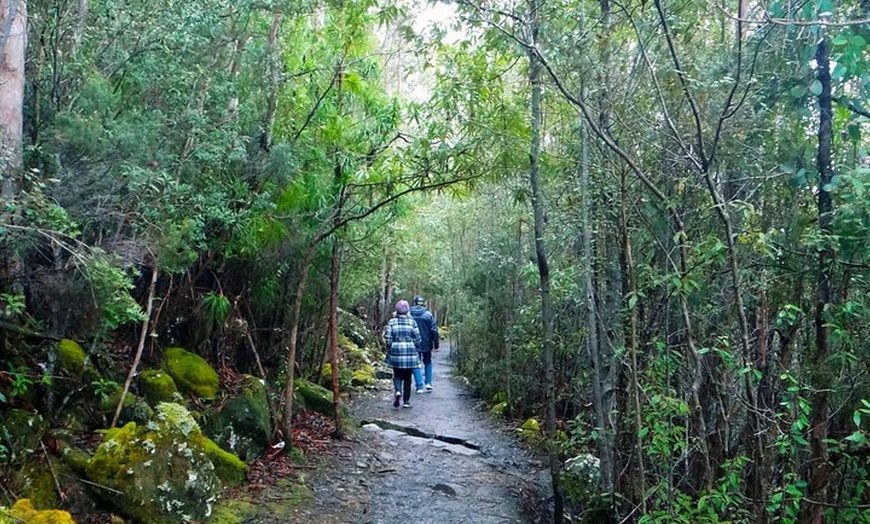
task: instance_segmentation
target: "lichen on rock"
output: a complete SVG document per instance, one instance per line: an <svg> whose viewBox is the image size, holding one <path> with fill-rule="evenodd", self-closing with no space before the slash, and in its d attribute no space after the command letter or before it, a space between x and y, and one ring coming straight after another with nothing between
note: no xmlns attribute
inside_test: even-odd
<svg viewBox="0 0 870 524"><path fill-rule="evenodd" d="M225 402L221 408L204 413L203 430L223 448L233 452L244 461L250 461L261 455L268 445L272 429L266 387L262 380L250 375L242 375L242 386L237 394Z"/></svg>
<svg viewBox="0 0 870 524"><path fill-rule="evenodd" d="M48 426L40 414L20 409L10 409L4 417L3 424L0 428L0 436L10 449L10 462L19 463L24 459L32 455L37 449Z"/></svg>
<svg viewBox="0 0 870 524"><path fill-rule="evenodd" d="M171 403L162 403L157 406L155 415L147 424L139 426L132 422L122 427L106 431L104 440L88 463L86 468L89 481L102 486L94 491L119 512L138 522L160 524L179 524L193 520L202 520L210 515L221 484L210 455L215 456L196 422L185 407Z"/></svg>

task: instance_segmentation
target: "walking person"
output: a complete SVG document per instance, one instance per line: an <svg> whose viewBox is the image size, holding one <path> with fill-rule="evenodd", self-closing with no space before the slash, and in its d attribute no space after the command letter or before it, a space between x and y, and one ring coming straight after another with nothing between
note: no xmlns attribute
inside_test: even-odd
<svg viewBox="0 0 870 524"><path fill-rule="evenodd" d="M414 298L414 306L410 308L411 315L416 322L421 335L420 354L424 367L423 371L418 367L413 370L417 393L431 392L433 388L432 381L432 352L439 352L440 338L436 320L431 312L427 309L425 297L417 294ZM423 376L425 372L425 381Z"/></svg>
<svg viewBox="0 0 870 524"><path fill-rule="evenodd" d="M410 408L411 381L413 370L418 369L420 360L419 350L421 342L421 334L416 322L409 314L410 306L406 300L399 300L396 304L395 309L396 315L389 320L384 336L387 349L387 362L393 369L394 396L393 407L398 408L401 400L405 408Z"/></svg>

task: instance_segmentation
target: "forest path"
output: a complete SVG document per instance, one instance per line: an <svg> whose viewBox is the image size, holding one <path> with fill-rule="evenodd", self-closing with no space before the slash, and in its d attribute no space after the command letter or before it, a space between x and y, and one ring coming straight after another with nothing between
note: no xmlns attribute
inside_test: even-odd
<svg viewBox="0 0 870 524"><path fill-rule="evenodd" d="M411 408L392 408L392 379L380 379L378 389L353 399L349 405L354 421L373 421L345 440L333 443L336 458L326 469L311 474L306 482L314 494L310 501L295 508L289 521L316 524L348 523L407 524L496 524L536 522L539 505L548 492L546 475L541 464L517 441L510 428L500 424L484 410L482 403L474 400L461 378L454 377L449 344L444 343L441 351L433 355L434 391L424 394L412 393Z"/></svg>

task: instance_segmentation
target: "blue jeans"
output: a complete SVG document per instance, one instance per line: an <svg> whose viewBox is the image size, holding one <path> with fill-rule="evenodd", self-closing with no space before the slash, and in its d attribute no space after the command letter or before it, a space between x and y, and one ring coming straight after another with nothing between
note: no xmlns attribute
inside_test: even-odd
<svg viewBox="0 0 870 524"><path fill-rule="evenodd" d="M417 389L423 389L425 385L431 385L432 383L433 372L432 361L432 351L421 351L420 355L423 361L424 369L422 370L418 367L413 369L415 385ZM423 376L425 372L425 383Z"/></svg>

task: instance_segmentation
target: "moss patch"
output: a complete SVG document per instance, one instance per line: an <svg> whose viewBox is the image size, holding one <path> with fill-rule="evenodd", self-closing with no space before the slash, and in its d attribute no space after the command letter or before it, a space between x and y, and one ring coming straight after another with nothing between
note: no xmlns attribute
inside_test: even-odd
<svg viewBox="0 0 870 524"><path fill-rule="evenodd" d="M220 501L216 505L213 517L208 520L208 524L239 524L249 522L259 522L264 520L267 515L270 522L297 522L296 508L313 500L314 494L310 488L302 484L295 483L286 479L282 479L275 485L258 494L255 500L250 500L246 494L241 494L239 497Z"/></svg>
<svg viewBox="0 0 870 524"><path fill-rule="evenodd" d="M327 415L333 414L333 396L332 392L323 387L305 380L296 380L294 385L295 387L295 395L302 406L308 409Z"/></svg>
<svg viewBox="0 0 870 524"><path fill-rule="evenodd" d="M86 358L86 354L82 347L76 342L70 339L62 339L58 344L58 365L61 372L70 376L76 376L80 375L84 368Z"/></svg>
<svg viewBox="0 0 870 524"><path fill-rule="evenodd" d="M233 486L240 485L246 481L247 465L235 455L222 449L220 446L210 439L203 437L203 447L207 456L213 464L215 472L224 485Z"/></svg>
<svg viewBox="0 0 870 524"><path fill-rule="evenodd" d="M154 406L162 402L174 402L181 399L176 385L171 375L161 370L144 370L139 376L140 389L149 405Z"/></svg>
<svg viewBox="0 0 870 524"><path fill-rule="evenodd" d="M20 499L11 507L8 513L16 522L20 521L23 524L75 524L75 522L67 511L53 510L36 510L29 499Z"/></svg>
<svg viewBox="0 0 870 524"><path fill-rule="evenodd" d="M353 371L352 378L352 383L353 387L366 388L376 387L377 383L377 379L375 377L375 371L373 366L367 364Z"/></svg>
<svg viewBox="0 0 870 524"><path fill-rule="evenodd" d="M146 423L153 415L154 411L144 400L129 392L124 396L124 401L120 415L119 422L122 423L133 421L140 423ZM115 384L100 395L99 404L100 411L107 415L113 414L120 400L123 389L121 385Z"/></svg>
<svg viewBox="0 0 870 524"><path fill-rule="evenodd" d="M164 363L167 370L174 380L176 384L182 391L193 394L201 398L211 399L216 396L219 386L219 377L213 368L200 356L177 347L164 350Z"/></svg>
<svg viewBox="0 0 870 524"><path fill-rule="evenodd" d="M56 492L52 471L43 459L31 461L13 476L13 486L18 495L31 501L34 507L41 508L55 508L60 506L61 502ZM60 464L54 462L51 466L55 472L61 473L59 469ZM69 473L68 469L65 473Z"/></svg>

